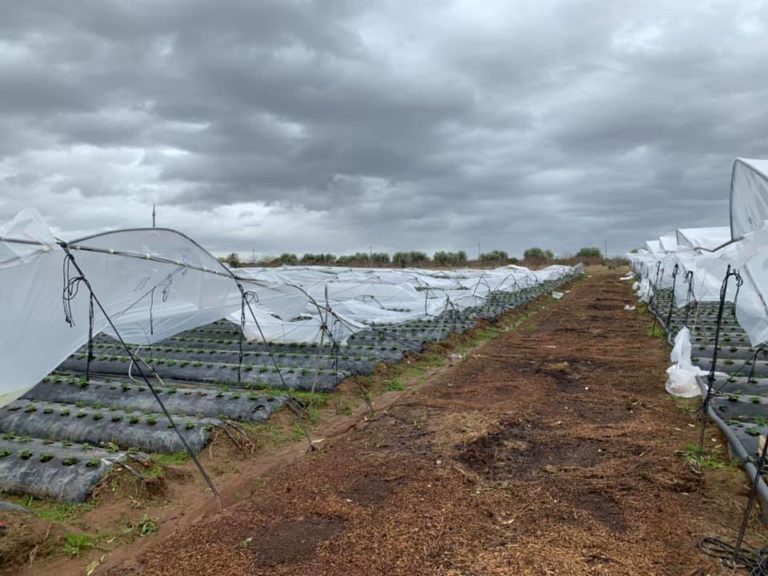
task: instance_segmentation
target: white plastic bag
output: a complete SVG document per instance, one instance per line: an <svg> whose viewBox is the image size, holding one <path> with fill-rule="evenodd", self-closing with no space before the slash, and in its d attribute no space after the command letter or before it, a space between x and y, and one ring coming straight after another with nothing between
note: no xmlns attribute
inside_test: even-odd
<svg viewBox="0 0 768 576"><path fill-rule="evenodd" d="M675 339L675 343L669 358L674 364L667 369L668 378L666 384L666 388L667 392L675 396L685 398L693 398L701 395L701 390L696 380L697 374L704 373L700 368L692 366L691 355L691 350L690 333L687 327L683 327L677 335Z"/></svg>
<svg viewBox="0 0 768 576"><path fill-rule="evenodd" d="M676 336L674 345L670 355L670 360L681 367L687 369L692 367L691 356L692 348L690 338L690 333L689 328L685 327L680 330Z"/></svg>
<svg viewBox="0 0 768 576"><path fill-rule="evenodd" d="M697 371L683 369L676 364L667 369L668 378L665 386L668 393L676 397L691 398L700 396L701 392L696 380Z"/></svg>

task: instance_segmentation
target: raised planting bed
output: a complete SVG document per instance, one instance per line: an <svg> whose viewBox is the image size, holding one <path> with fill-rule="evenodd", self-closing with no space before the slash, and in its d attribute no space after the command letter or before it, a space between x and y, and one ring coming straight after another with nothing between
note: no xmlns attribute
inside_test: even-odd
<svg viewBox="0 0 768 576"><path fill-rule="evenodd" d="M315 389L319 391L329 391L336 387L338 383L351 374L343 370L317 370L306 368L243 365L240 372L241 378L238 383L238 365L209 361L194 361L187 364L162 362L156 361L153 365L161 377L165 380L208 383L222 386L254 388L287 388L301 390L310 390L315 382ZM91 362L90 369L93 374L126 376L128 372L129 362L111 358L106 360L97 358ZM60 370L84 372L86 368L86 359L72 356L61 365ZM138 377L138 371L134 367L133 376Z"/></svg>
<svg viewBox="0 0 768 576"><path fill-rule="evenodd" d="M12 494L23 494L70 502L83 502L95 486L111 468L115 462L127 459L127 452L109 451L87 445L79 445L5 434L0 437L0 490Z"/></svg>
<svg viewBox="0 0 768 576"><path fill-rule="evenodd" d="M0 433L79 443L85 443L101 446L115 445L125 448L136 448L143 451L172 453L185 450L182 442L165 417L157 412L128 411L116 409L95 408L91 406L22 400L18 400L0 409ZM219 419L176 416L174 420L192 450L199 453L208 441L213 427L220 424Z"/></svg>
<svg viewBox="0 0 768 576"><path fill-rule="evenodd" d="M176 386L155 387L165 406L171 414L192 415L199 417L222 418L244 421L263 421L269 419L270 414L285 403L287 397L260 393L196 387L182 385ZM118 382L109 382L93 381L87 384L75 378L46 379L23 396L25 400L87 405L96 409L103 408L117 408L125 411L158 412L159 407L155 398L145 385L128 381Z"/></svg>

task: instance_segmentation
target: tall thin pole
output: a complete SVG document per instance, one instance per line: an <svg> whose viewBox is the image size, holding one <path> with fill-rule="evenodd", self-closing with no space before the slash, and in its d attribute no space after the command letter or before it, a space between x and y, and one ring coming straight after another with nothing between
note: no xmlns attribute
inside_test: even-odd
<svg viewBox="0 0 768 576"><path fill-rule="evenodd" d="M155 228L156 226L156 206L157 205L153 204L152 215L152 227Z"/></svg>

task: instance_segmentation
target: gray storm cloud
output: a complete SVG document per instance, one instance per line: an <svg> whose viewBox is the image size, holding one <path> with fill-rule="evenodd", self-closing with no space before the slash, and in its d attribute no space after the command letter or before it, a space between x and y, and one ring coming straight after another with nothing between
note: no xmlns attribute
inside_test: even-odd
<svg viewBox="0 0 768 576"><path fill-rule="evenodd" d="M768 48L768 12L759 2L635 3L553 0L526 5L508 2L378 2L292 0L204 2L200 0L8 2L0 22L0 220L9 219L20 207L35 206L63 237L100 229L148 225L152 203L158 203L161 224L183 230L214 251L280 252L421 249L504 249L515 254L535 244L563 253L608 240L613 253L674 227L727 224L729 167L736 156L768 156L768 82L763 71Z"/></svg>

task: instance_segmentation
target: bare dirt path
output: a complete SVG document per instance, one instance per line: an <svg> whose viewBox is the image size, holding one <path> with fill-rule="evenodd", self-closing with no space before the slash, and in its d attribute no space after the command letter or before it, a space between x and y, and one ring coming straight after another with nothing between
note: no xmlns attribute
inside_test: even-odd
<svg viewBox="0 0 768 576"><path fill-rule="evenodd" d="M601 272L575 284L562 301L548 305L517 328L487 343L461 362L324 445L323 449L268 474L227 508L146 547L140 555L108 570L109 575L337 575L645 574L719 574L719 566L696 550L696 541L703 535L729 535L738 522L747 486L743 473L732 467L695 473L680 453L698 437L691 414L665 394L663 384L669 354L662 340L648 336L649 318L622 309L631 299L629 288L615 273ZM753 526L752 539L768 541L763 527Z"/></svg>

